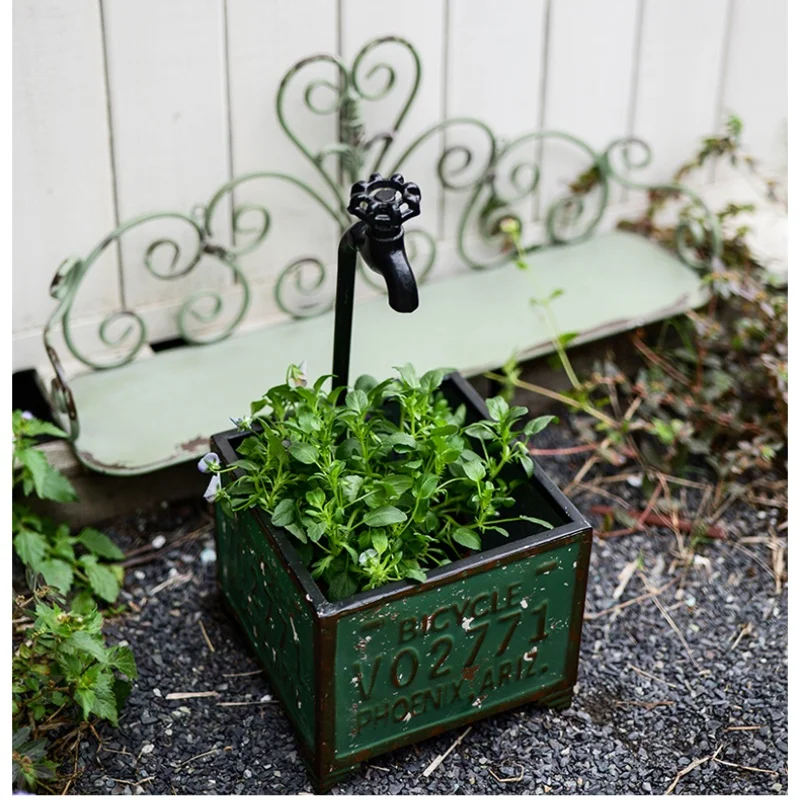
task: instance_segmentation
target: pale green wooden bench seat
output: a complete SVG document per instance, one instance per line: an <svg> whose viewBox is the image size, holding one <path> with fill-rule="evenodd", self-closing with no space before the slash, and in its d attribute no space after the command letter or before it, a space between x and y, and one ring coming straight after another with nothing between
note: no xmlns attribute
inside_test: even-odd
<svg viewBox="0 0 800 800"><path fill-rule="evenodd" d="M88 467L105 473L127 475L146 472L196 458L207 451L209 434L231 427L229 416L247 414L250 401L261 396L269 387L284 380L287 365L307 361L311 378L330 372L333 317L331 312L237 335L211 345L171 349L114 369L83 373L69 382L82 425L74 445L77 456ZM411 315L393 313L382 297L355 306L351 375L389 376L392 367L410 361L420 370L450 366L470 375L501 365L515 350L520 358L551 350L548 330L529 301L534 294L531 274L510 264L492 270L471 271L420 286L420 308ZM666 250L635 234L612 232L575 244L538 251L528 257L537 286L544 294L561 287L565 293L552 303L562 332L580 331L579 341L588 341L678 313L701 304L704 296L697 274Z"/></svg>

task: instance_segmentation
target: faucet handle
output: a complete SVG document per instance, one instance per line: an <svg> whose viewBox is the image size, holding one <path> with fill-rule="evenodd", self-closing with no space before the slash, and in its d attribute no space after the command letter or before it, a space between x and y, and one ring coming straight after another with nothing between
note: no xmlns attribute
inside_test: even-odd
<svg viewBox="0 0 800 800"><path fill-rule="evenodd" d="M373 173L367 181L357 181L351 188L348 212L365 222L374 234L382 238L393 237L401 232L403 223L420 214L421 191L415 183L406 182L401 174L397 173L385 180L379 173Z"/></svg>

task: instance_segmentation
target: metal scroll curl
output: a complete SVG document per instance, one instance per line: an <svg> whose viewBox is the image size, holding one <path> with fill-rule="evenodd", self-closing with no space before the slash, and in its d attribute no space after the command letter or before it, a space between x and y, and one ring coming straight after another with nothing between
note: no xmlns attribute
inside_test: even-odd
<svg viewBox="0 0 800 800"><path fill-rule="evenodd" d="M612 141L603 155L604 168L609 177L621 185L631 189L652 192L661 192L672 197L685 196L689 201L688 206L681 212L675 228L675 245L678 255L684 263L695 269L702 270L710 269L715 259L719 257L722 247L722 237L717 217L695 191L679 183L649 184L637 182L626 176L648 166L652 159L652 151L647 143L635 137L627 137Z"/></svg>
<svg viewBox="0 0 800 800"><path fill-rule="evenodd" d="M402 37L386 36L368 42L356 55L350 67L336 55L320 54L301 60L288 71L281 82L276 98L276 115L281 128L303 156L313 165L336 200L337 210L346 215L346 193L342 185L342 175L348 184L380 169L384 157L415 99L421 79L421 61L414 47ZM361 102L379 102L392 95L399 84L397 69L386 60L374 60L375 51L389 45L402 47L411 57L411 79L409 88L389 129L368 139L360 111ZM339 140L315 152L291 125L287 115L290 91L301 74L319 70L320 65L332 67L333 75L329 77L316 77L308 81L300 91L305 108L315 116L337 115ZM337 168L330 168L331 155L339 158ZM376 152L368 164L368 156L371 151Z"/></svg>
<svg viewBox="0 0 800 800"><path fill-rule="evenodd" d="M239 307L234 310L234 321L212 335L204 337L196 328L217 323L221 317L224 304L222 297L206 292L193 296L186 300L178 313L178 325L188 341L197 343L217 341L230 333L244 315L249 301L249 292L243 276L234 261L220 248L208 245L203 228L191 216L175 212L162 212L140 216L118 227L102 240L86 258L69 258L61 265L52 282L50 293L59 303L45 327L45 345L52 347L52 336L56 327L60 327L68 349L75 358L92 369L109 369L125 365L133 360L147 341L147 326L142 316L130 308L113 310L100 321L97 330L97 340L102 346L99 355L89 355L77 341L72 326L73 306L81 285L88 272L108 248L122 239L125 234L148 224L167 221L178 226L170 236L160 235L145 247L142 260L145 270L159 280L177 280L191 273L205 254L217 255L219 262L232 272L237 283L241 284Z"/></svg>
<svg viewBox="0 0 800 800"><path fill-rule="evenodd" d="M292 262L282 269L275 284L274 293L275 302L281 310L297 319L316 316L333 308L334 296L327 279L328 273L325 265L320 259L313 257L305 257Z"/></svg>
<svg viewBox="0 0 800 800"><path fill-rule="evenodd" d="M507 262L512 253L511 244L501 224L504 219L516 220L522 232L523 251L530 252L549 244L566 244L587 238L596 228L608 204L609 188L601 156L579 138L560 131L540 131L526 134L516 138L499 150L495 162L483 181L476 185L460 219L457 235L458 252L466 263L473 269L493 268ZM550 203L543 213L546 237L544 241L530 241L523 236L527 225L518 208L525 201L533 202L541 187L541 174L538 155L524 157L520 151L548 140L560 141L575 148L586 156L592 168L596 168L597 179L589 194L582 195L571 190Z"/></svg>

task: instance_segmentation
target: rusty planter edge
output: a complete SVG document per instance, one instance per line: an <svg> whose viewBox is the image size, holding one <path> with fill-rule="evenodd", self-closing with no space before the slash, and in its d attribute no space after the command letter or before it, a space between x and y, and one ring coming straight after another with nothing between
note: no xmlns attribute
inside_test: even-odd
<svg viewBox="0 0 800 800"><path fill-rule="evenodd" d="M425 584L401 581L336 602L327 601L283 531L272 526L264 513L251 510L229 519L217 509L218 580L225 600L245 632L296 732L300 750L317 791L326 791L366 759L531 701L557 709L568 706L576 679L592 534L590 524L537 465L530 483L558 523L552 530L540 530L428 572ZM459 374L452 374L445 383L478 418L489 415L482 398ZM238 430L214 435L211 445L226 465L237 458L232 442L243 437ZM465 656L458 683L452 663ZM524 651L514 650L525 638L535 646ZM532 601L541 600L528 614Z"/></svg>

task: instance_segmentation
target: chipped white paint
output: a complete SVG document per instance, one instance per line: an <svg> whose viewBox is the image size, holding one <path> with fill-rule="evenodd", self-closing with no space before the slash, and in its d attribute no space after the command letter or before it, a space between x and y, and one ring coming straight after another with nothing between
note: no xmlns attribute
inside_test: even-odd
<svg viewBox="0 0 800 800"><path fill-rule="evenodd" d="M523 609L527 609L529 604L526 598L522 598L520 602L520 605Z"/></svg>
<svg viewBox="0 0 800 800"><path fill-rule="evenodd" d="M474 617L464 617L461 626L465 632L469 632L471 623L474 621Z"/></svg>
<svg viewBox="0 0 800 800"><path fill-rule="evenodd" d="M289 619L292 630L293 635L293 639L295 642L299 642L300 640L295 627L293 619L293 617L290 613L289 618Z"/></svg>
<svg viewBox="0 0 800 800"><path fill-rule="evenodd" d="M412 716L411 712L408 712L402 721L405 723L409 722L412 718Z"/></svg>
<svg viewBox="0 0 800 800"><path fill-rule="evenodd" d="M531 650L523 654L523 660L527 662L533 661L538 651L538 646L534 646Z"/></svg>

